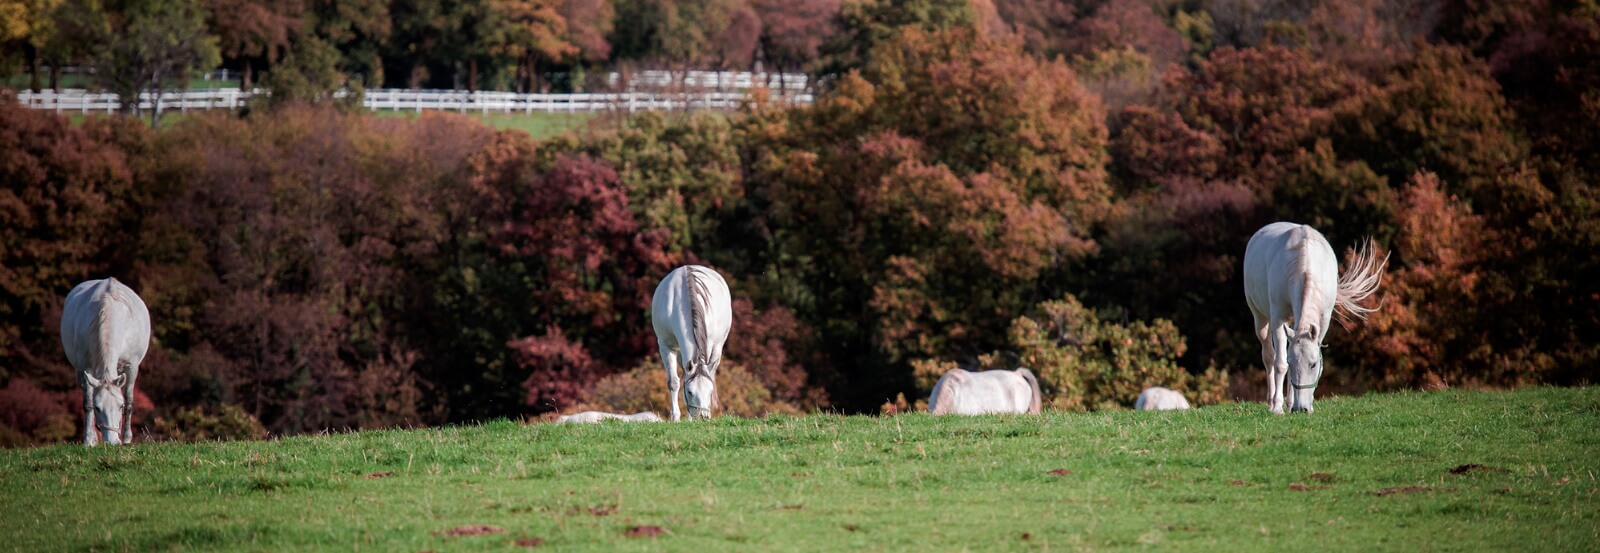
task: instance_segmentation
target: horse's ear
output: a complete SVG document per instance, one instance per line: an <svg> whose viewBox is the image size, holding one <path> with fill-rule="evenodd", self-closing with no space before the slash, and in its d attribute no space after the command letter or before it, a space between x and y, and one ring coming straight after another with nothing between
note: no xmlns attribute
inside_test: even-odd
<svg viewBox="0 0 1600 553"><path fill-rule="evenodd" d="M127 374L120 374L115 376L113 380L112 380L110 385L121 388L126 381Z"/></svg>
<svg viewBox="0 0 1600 553"><path fill-rule="evenodd" d="M85 373L85 378L87 383L92 387L97 388L101 386L101 382L96 378L93 375Z"/></svg>

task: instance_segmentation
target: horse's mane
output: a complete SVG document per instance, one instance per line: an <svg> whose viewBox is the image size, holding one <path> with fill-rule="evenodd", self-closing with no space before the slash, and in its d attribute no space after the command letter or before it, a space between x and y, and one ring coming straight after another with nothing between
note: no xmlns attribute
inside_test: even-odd
<svg viewBox="0 0 1600 553"><path fill-rule="evenodd" d="M90 331L90 347L94 349L89 352L90 368L99 367L105 370L106 374L94 375L99 379L108 381L116 377L118 368L116 359L108 364L104 362L110 348L111 313L114 306L119 306L124 309L129 309L127 302L116 286L119 282L113 277L108 277L94 294L100 296L99 308L95 314Z"/></svg>
<svg viewBox="0 0 1600 553"><path fill-rule="evenodd" d="M1302 276L1301 311L1312 304L1315 300L1320 299L1320 291L1314 284L1311 277L1310 258L1315 239L1318 235L1307 226L1302 225L1293 229L1300 239L1293 245L1297 255L1296 262L1296 267ZM1301 331L1296 320L1295 332ZM1301 313L1301 318L1305 317Z"/></svg>
<svg viewBox="0 0 1600 553"><path fill-rule="evenodd" d="M689 298L692 332L692 340L696 353L697 358L693 361L701 365L710 364L708 348L708 333L706 325L707 312L710 301L710 290L700 278L695 268L686 267L685 282L686 294Z"/></svg>

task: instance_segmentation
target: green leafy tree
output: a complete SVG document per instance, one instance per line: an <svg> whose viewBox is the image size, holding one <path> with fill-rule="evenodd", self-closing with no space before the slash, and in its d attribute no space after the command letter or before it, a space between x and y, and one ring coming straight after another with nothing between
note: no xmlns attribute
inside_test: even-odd
<svg viewBox="0 0 1600 553"><path fill-rule="evenodd" d="M151 126L155 126L160 114L159 99L168 79L187 79L190 70L214 68L220 61L216 38L207 34L205 8L196 0L140 0L108 4L106 15L109 24L108 31L91 57L103 86L119 95L123 113L132 113L138 110L140 93L147 90L154 91L157 108L151 111Z"/></svg>

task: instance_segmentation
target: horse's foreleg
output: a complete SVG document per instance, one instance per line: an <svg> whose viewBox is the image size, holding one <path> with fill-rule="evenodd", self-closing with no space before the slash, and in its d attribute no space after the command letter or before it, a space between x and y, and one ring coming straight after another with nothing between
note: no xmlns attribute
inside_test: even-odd
<svg viewBox="0 0 1600 553"><path fill-rule="evenodd" d="M1280 415L1284 414L1285 387L1288 368L1287 352L1288 344L1287 325L1274 325L1271 330L1272 346L1272 362L1269 369L1269 404L1271 413Z"/></svg>
<svg viewBox="0 0 1600 553"><path fill-rule="evenodd" d="M672 421L676 422L680 420L681 414L678 401L682 384L679 374L679 361L676 354L663 344L658 344L664 367L667 372L669 388L670 415Z"/></svg>
<svg viewBox="0 0 1600 553"><path fill-rule="evenodd" d="M125 403L121 431L121 441L123 445L132 444L132 424L134 411L136 403L134 394L135 388L135 383L138 373L138 363L133 363L128 366L124 388Z"/></svg>
<svg viewBox="0 0 1600 553"><path fill-rule="evenodd" d="M95 423L95 415L93 407L91 388L85 383L83 386L85 416L84 419L84 444L91 447L98 444L99 438Z"/></svg>

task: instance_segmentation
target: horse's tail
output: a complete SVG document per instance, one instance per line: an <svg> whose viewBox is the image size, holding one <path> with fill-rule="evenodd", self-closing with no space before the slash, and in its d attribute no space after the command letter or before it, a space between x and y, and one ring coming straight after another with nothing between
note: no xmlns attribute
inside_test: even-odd
<svg viewBox="0 0 1600 553"><path fill-rule="evenodd" d="M1338 279L1336 306L1335 312L1341 324L1348 328L1350 322L1357 320L1364 321L1369 313L1376 311L1378 306L1368 307L1360 304L1377 291L1389 258L1387 253L1379 261L1374 241L1369 238L1359 251L1352 249L1346 251L1346 268Z"/></svg>
<svg viewBox="0 0 1600 553"><path fill-rule="evenodd" d="M1042 410L1042 393L1036 377L1032 371L1026 368L1019 368L1015 371L1022 376L1028 383L1031 389L1032 396L1029 408L1027 413L1032 414L1039 414Z"/></svg>

